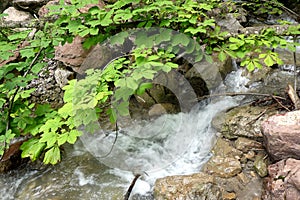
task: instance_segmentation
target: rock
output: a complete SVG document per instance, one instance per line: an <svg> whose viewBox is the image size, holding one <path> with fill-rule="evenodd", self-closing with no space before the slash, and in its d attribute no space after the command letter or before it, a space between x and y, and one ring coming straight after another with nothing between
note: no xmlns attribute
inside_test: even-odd
<svg viewBox="0 0 300 200"><path fill-rule="evenodd" d="M36 88L34 89L36 90L32 92L29 101L30 103L45 104L50 104L52 108L58 108L62 106L63 104L63 92L60 86L57 82L55 78L55 72L58 68L59 70L58 63L52 60L50 60L49 62L48 60L48 65L42 69L39 73L37 78L33 79L26 87L26 89Z"/></svg>
<svg viewBox="0 0 300 200"><path fill-rule="evenodd" d="M203 60L199 62L194 64L192 68L185 74L186 79L190 79L194 77L200 78L206 83L206 87L207 87L209 91L217 87L225 77L225 76L233 70L232 61L232 60L228 58L225 62L222 62L218 60L217 56L213 56L213 63L209 63L204 58Z"/></svg>
<svg viewBox="0 0 300 200"><path fill-rule="evenodd" d="M54 75L56 82L59 84L60 88L63 88L68 82L71 76L72 77L74 75L73 72L71 72L67 70L58 68L58 69L55 70Z"/></svg>
<svg viewBox="0 0 300 200"><path fill-rule="evenodd" d="M5 22L9 22L11 21L15 22L26 21L33 19L33 18L30 13L18 10L17 9L13 7L10 7L8 8L2 12L9 15L2 18Z"/></svg>
<svg viewBox="0 0 300 200"><path fill-rule="evenodd" d="M15 141L17 142L12 142L9 147L5 152L1 160L0 161L0 173L14 169L21 165L22 162L24 162L24 160L22 160L21 155L20 147L26 139L27 138L22 138L17 140Z"/></svg>
<svg viewBox="0 0 300 200"><path fill-rule="evenodd" d="M31 10L36 7L40 7L48 3L51 0L13 0L12 2L14 6L21 7L22 9L26 9L26 10L30 8L30 10Z"/></svg>
<svg viewBox="0 0 300 200"><path fill-rule="evenodd" d="M257 155L254 162L254 168L256 172L257 172L260 177L264 177L268 175L267 164L266 160L263 155Z"/></svg>
<svg viewBox="0 0 300 200"><path fill-rule="evenodd" d="M270 176L265 179L265 189L266 187L265 193L263 196L263 200L300 200L300 160L290 158L286 160L282 160L276 163L271 165L268 167L269 175Z"/></svg>
<svg viewBox="0 0 300 200"><path fill-rule="evenodd" d="M221 26L222 30L225 31L230 31L232 33L238 33L239 30L244 28L239 22L236 17L235 17L233 13L228 13L226 14L224 19L220 19L215 22L220 26Z"/></svg>
<svg viewBox="0 0 300 200"><path fill-rule="evenodd" d="M293 62L293 52L289 51L291 50L278 48L274 50L276 51L274 52L277 52L279 56L280 59L282 59L283 63L287 65L291 65L295 64ZM300 63L300 51L298 51L300 50L296 51L296 62L299 63Z"/></svg>
<svg viewBox="0 0 300 200"><path fill-rule="evenodd" d="M55 48L55 59L62 62L63 64L72 68L74 70L72 71L78 72L78 70L80 66L86 58L90 51L90 50L83 49L82 44L84 40L85 39L79 36L77 36L73 39L72 43L65 43L64 45L60 45L56 47Z"/></svg>
<svg viewBox="0 0 300 200"><path fill-rule="evenodd" d="M253 200L253 198L257 197L261 197L262 189L262 181L260 177L256 176L252 177L243 172L242 172L237 176L236 176L229 178L225 178L215 177L215 182L218 186L220 189L222 193L222 195L226 197L228 193L233 193L236 195L236 199L249 200ZM240 174L243 174L245 180L243 182L239 177ZM227 198L231 196L232 198L234 194L230 194Z"/></svg>
<svg viewBox="0 0 300 200"><path fill-rule="evenodd" d="M98 45L94 46L96 47L92 47L87 56L85 55L82 57L86 57L83 61L80 67L81 68L73 68L73 70L74 70L80 74L84 74L86 70L91 69L104 69L107 65L114 57L112 50L107 47L103 45L102 46Z"/></svg>
<svg viewBox="0 0 300 200"><path fill-rule="evenodd" d="M240 163L238 159L230 157L224 157L226 158L219 156L213 156L205 165L203 171L209 173L209 174L213 174L215 175L223 178L227 178L232 177L240 173L242 169Z"/></svg>
<svg viewBox="0 0 300 200"><path fill-rule="evenodd" d="M231 200L236 199L236 194L232 192L230 193L226 193L228 192L222 194L222 199L225 200Z"/></svg>
<svg viewBox="0 0 300 200"><path fill-rule="evenodd" d="M173 114L177 112L176 106L172 104L168 103L163 103L161 104L156 104L151 107L148 113L149 116L151 117L155 117L160 116L164 114L171 113Z"/></svg>
<svg viewBox="0 0 300 200"><path fill-rule="evenodd" d="M246 106L237 107L232 109L224 114L217 115L212 121L212 126L224 136L225 138L232 139L240 137L245 137L249 138L256 139L262 138L261 127L261 122L265 119L270 115L276 113L277 111L268 107L258 107L246 105Z"/></svg>
<svg viewBox="0 0 300 200"><path fill-rule="evenodd" d="M154 188L154 199L159 200L184 200L203 199L207 199L214 200L221 199L221 193L219 188L215 184L212 176L202 173L197 173L190 175L172 176L161 178L156 180Z"/></svg>
<svg viewBox="0 0 300 200"><path fill-rule="evenodd" d="M246 138L242 137L238 137L238 138L235 142L235 147L239 150L240 150L245 153L249 152L251 150L262 150L263 148L262 144L261 143L254 140L253 140Z"/></svg>
<svg viewBox="0 0 300 200"><path fill-rule="evenodd" d="M235 158L237 157L241 157L242 153L242 152L236 149L229 144L230 143L221 138L218 138L216 143L213 148L212 151L213 154L216 155L224 157L231 157Z"/></svg>
<svg viewBox="0 0 300 200"><path fill-rule="evenodd" d="M295 112L290 112L283 114L279 114L272 116L266 120L262 124L262 130L264 138L264 142L267 151L269 155L273 160L277 161L281 159L291 158L300 159L300 111L293 111Z"/></svg>

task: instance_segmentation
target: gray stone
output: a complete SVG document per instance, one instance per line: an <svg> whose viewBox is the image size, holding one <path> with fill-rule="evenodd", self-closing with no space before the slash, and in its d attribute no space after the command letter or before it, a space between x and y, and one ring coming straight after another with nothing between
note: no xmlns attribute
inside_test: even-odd
<svg viewBox="0 0 300 200"><path fill-rule="evenodd" d="M221 26L224 31L230 31L232 33L237 33L238 31L239 30L244 28L239 22L236 17L235 17L233 13L228 13L226 14L224 19L221 19L216 21L219 26Z"/></svg>
<svg viewBox="0 0 300 200"><path fill-rule="evenodd" d="M9 15L4 17L3 16L3 20L6 22L16 22L27 21L33 19L33 17L30 13L18 10L17 9L13 7L10 7L8 8L2 12Z"/></svg>
<svg viewBox="0 0 300 200"><path fill-rule="evenodd" d="M164 103L160 104L156 104L151 107L148 113L149 116L152 117L156 117L160 116L164 114L170 113L174 113L173 114L177 112L176 106L172 104L168 103Z"/></svg>
<svg viewBox="0 0 300 200"><path fill-rule="evenodd" d="M289 113L275 115L269 118L262 123L262 130L264 137L264 142L268 153L270 157L276 161L283 159L290 158L300 159L300 111L296 111L292 112L287 112Z"/></svg>
<svg viewBox="0 0 300 200"><path fill-rule="evenodd" d="M54 75L56 81L59 85L61 89L62 88L68 83L68 80L71 76L72 78L73 72L63 69L62 69L59 68L55 70Z"/></svg>

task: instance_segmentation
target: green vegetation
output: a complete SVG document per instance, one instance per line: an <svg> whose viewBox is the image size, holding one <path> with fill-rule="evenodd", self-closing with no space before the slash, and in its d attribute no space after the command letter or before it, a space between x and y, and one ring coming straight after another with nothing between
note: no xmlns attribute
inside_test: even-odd
<svg viewBox="0 0 300 200"><path fill-rule="evenodd" d="M238 34L234 36L220 29L211 13L216 9L222 10L221 16L230 13L239 15L233 2L226 2L215 0L205 1L141 0L126 0L108 4L104 8L92 7L85 13L80 10L87 4L93 3L97 4L99 0L88 0L82 1L72 0L69 6L62 1L57 5L51 6L49 15L57 19L45 21L33 36L29 36L32 30L19 30L6 28L0 29L0 63L8 60L15 55L18 59L13 62L8 62L0 68L0 105L1 109L0 118L0 156L4 153L12 138L20 136L27 136L31 138L21 146L22 157L30 157L33 161L43 155L44 163L55 164L61 160L60 147L66 143L74 144L82 132L76 129L84 124L91 133L96 129L100 114L104 112L103 106L111 102L111 108L107 112L113 124L116 120L117 115L128 115L128 98L133 94L141 94L152 86L151 81L158 72L167 72L179 66L174 59L182 49L194 58L193 63L205 58L209 61L213 52L217 52L220 60L224 61L228 56L241 60L241 66L245 66L249 71L266 66L282 63L277 54L271 50L275 48L288 48L295 52L296 43L288 42L272 28L268 28L257 34ZM79 80L71 80L68 85L64 87L64 105L56 110L47 105L38 105L29 101L30 96L34 89L25 88L38 74L42 68L46 66L45 58L54 58L54 47L62 43L71 42L76 35L86 38L83 44L84 48L89 48L108 39L112 45L123 44L130 34L136 35L133 41L135 48L122 57L112 61L104 70L88 70L86 78ZM259 8L259 13L281 13L282 4L274 1L249 1L241 6L247 8ZM300 27L294 26L282 35L300 36ZM151 27L161 28L149 35L150 31L144 32L133 28L145 28L149 31Z"/></svg>

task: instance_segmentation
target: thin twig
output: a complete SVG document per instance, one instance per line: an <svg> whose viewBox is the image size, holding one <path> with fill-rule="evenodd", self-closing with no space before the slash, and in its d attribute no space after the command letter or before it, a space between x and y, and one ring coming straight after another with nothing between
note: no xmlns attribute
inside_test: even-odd
<svg viewBox="0 0 300 200"><path fill-rule="evenodd" d="M253 123L253 122L257 120L264 115L269 108L267 108L262 112L258 115L258 116L247 123L246 122L246 126Z"/></svg>
<svg viewBox="0 0 300 200"><path fill-rule="evenodd" d="M136 182L141 175L142 174L139 174L135 175L135 176L128 189L124 197L124 200L128 200L132 191L133 188Z"/></svg>
<svg viewBox="0 0 300 200"><path fill-rule="evenodd" d="M296 93L297 89L297 70L296 55L296 51L293 52L293 57L294 71L294 87L295 93ZM295 36L293 37L294 43L296 43L296 39L297 37ZM297 95L297 94L294 94L296 95Z"/></svg>
<svg viewBox="0 0 300 200"><path fill-rule="evenodd" d="M238 93L223 93L215 94L205 95L198 98L198 100L202 100L208 98L214 97L225 96L233 96L246 95L259 96L263 96L275 98L285 100L287 100L283 97L277 96L269 94L256 93L248 92L250 93L246 92L242 92Z"/></svg>
<svg viewBox="0 0 300 200"><path fill-rule="evenodd" d="M112 145L109 152L103 156L97 158L104 158L108 157L111 153L116 143L118 136L119 129L118 128L117 121L116 124L116 135Z"/></svg>
<svg viewBox="0 0 300 200"><path fill-rule="evenodd" d="M277 100L279 99L275 98L272 94L272 98L282 107L288 111L291 111L279 101Z"/></svg>

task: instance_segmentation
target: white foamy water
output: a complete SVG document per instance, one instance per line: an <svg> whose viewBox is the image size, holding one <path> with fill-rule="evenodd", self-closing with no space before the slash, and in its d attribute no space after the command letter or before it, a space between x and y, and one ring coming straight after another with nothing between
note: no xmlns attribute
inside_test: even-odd
<svg viewBox="0 0 300 200"><path fill-rule="evenodd" d="M113 133L106 135L102 133L94 135L88 134L81 138L86 148L102 163L112 168L111 173L128 181L128 185L133 179L135 174L144 174L137 182L134 188L133 193L145 194L151 191L155 181L158 178L173 175L178 175L194 173L200 171L201 167L210 158L210 151L217 132L210 127L211 121L216 114L238 105L239 101L242 97L220 97L218 98L213 98L209 104L205 106L196 105L189 113L180 113L173 115L164 115L150 122L135 122L133 125L121 128L119 132L118 137L112 151L106 158L102 157L109 152L117 134ZM240 92L248 90L244 85L248 82L247 78L241 76L243 70L238 70L230 74L227 78L224 85L222 85L214 91L218 93L231 92Z"/></svg>

